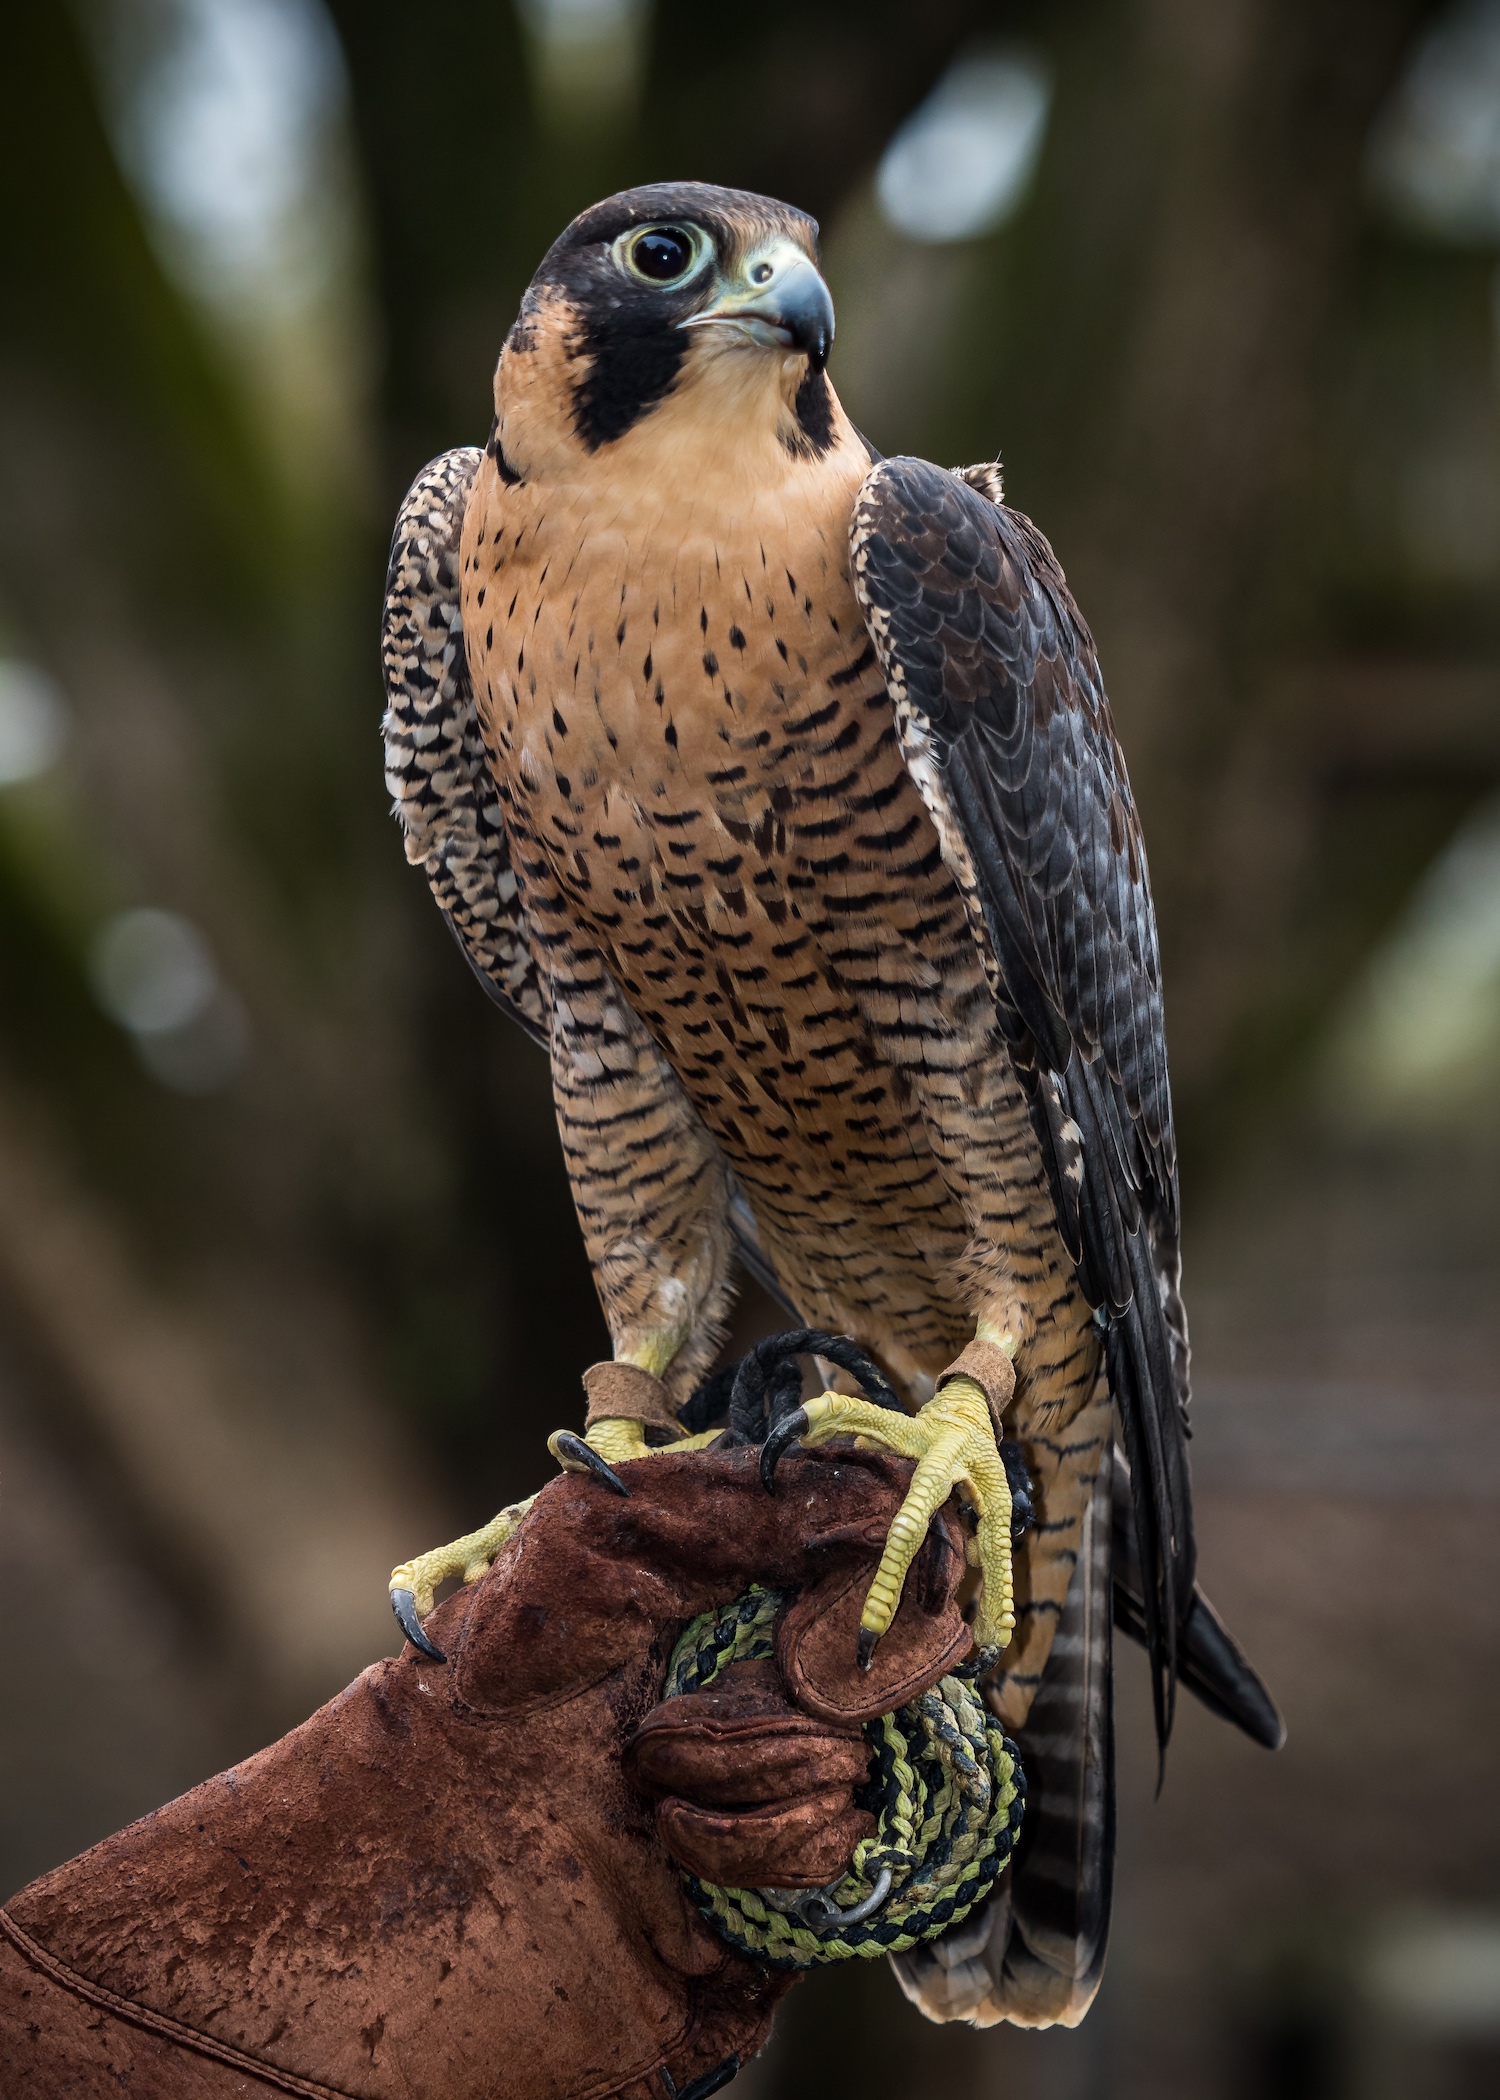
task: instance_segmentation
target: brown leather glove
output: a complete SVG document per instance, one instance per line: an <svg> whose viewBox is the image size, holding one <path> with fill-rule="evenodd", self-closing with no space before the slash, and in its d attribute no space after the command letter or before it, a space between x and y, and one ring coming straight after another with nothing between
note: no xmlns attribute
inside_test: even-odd
<svg viewBox="0 0 1500 2100"><path fill-rule="evenodd" d="M833 1879L865 1827L851 1797L865 1770L857 1723L932 1682L968 1645L952 1596L963 1565L955 1526L945 1517L868 1676L852 1667L859 1603L911 1468L880 1453L827 1452L788 1459L772 1497L759 1485L755 1451L646 1459L622 1468L630 1499L572 1473L551 1481L490 1573L440 1607L429 1624L449 1660L436 1666L410 1649L373 1667L294 1733L26 1888L0 1914L0 2092L84 2100L129 2089L167 2100L287 2093L393 2100L427 2092L452 2100L650 2100L713 2086L760 2046L791 1977L731 1950L693 1909L663 1839L707 1877L797 1887ZM751 1580L801 1591L778 1628L777 1660L717 1691L657 1704L673 1643L688 1619L736 1596ZM626 1743L635 1775L667 1798L658 1811L624 1776Z"/></svg>
<svg viewBox="0 0 1500 2100"><path fill-rule="evenodd" d="M665 1796L657 1812L657 1830L670 1854L706 1881L737 1887L818 1888L843 1873L859 1840L874 1833L875 1817L854 1805L853 1794L869 1777L870 1751L858 1724L831 1725L801 1713L787 1700L778 1668L769 1661L736 1664L720 1676L712 1690L668 1699L650 1714L626 1750L625 1770L633 1785Z"/></svg>
<svg viewBox="0 0 1500 2100"><path fill-rule="evenodd" d="M963 1564L958 1526L946 1512L917 1559L902 1608L867 1672L857 1667L857 1635L871 1567L844 1563L801 1592L776 1621L775 1661L739 1662L720 1673L709 1690L666 1699L651 1712L625 1748L625 1773L636 1787L662 1795L656 1830L672 1856L706 1881L735 1887L820 1888L842 1875L858 1842L875 1831L875 1817L853 1799L870 1775L871 1755L862 1724L916 1697L965 1654L970 1642L954 1597Z"/></svg>

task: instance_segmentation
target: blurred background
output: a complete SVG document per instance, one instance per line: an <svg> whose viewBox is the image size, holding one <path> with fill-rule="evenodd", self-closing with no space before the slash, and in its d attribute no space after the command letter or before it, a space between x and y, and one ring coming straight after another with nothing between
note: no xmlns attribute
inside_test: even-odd
<svg viewBox="0 0 1500 2100"><path fill-rule="evenodd" d="M0 1878L6 1891L285 1729L393 1641L386 1571L540 1483L546 1432L577 1414L579 1370L607 1350L558 1157L544 1059L491 1011L402 855L381 776L376 632L389 524L410 477L436 451L484 438L497 350L535 260L576 209L630 182L689 176L774 192L818 215L840 319L833 378L876 444L953 463L1004 455L1009 497L1050 535L1095 631L1145 820L1162 926L1184 1181L1203 1581L1283 1701L1291 1742L1269 1758L1187 1703L1158 1801L1141 1658L1121 1657L1122 1853L1112 1962L1095 2012L1071 2035L929 2028L878 1964L817 1976L792 1999L746 2097L1007 2095L1019 2100L1500 2094L1500 196L1500 3L1409 0L762 0L730 9L641 0L44 0L9 17L0 92L5 248L0 357L0 1554L10 1664L0 1710ZM779 1321L748 1295L736 1340Z"/></svg>

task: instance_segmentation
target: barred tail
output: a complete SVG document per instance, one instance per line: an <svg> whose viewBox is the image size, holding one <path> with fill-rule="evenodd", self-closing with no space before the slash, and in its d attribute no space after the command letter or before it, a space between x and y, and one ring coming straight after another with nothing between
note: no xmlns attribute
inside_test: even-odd
<svg viewBox="0 0 1500 2100"><path fill-rule="evenodd" d="M1107 1447L1082 1529L1078 1558L1046 1669L1018 1743L1027 1779L1027 1814L1013 1865L988 1904L961 1927L891 1960L903 1991L929 2019L988 2026L1004 2020L1022 2026L1077 2025L1092 2002L1102 1974L1109 1932L1115 1828L1112 1690L1111 1455Z"/></svg>

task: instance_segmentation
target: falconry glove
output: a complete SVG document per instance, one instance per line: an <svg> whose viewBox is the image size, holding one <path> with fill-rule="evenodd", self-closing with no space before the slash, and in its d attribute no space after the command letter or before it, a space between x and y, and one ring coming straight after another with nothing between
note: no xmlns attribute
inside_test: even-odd
<svg viewBox="0 0 1500 2100"><path fill-rule="evenodd" d="M763 1489L753 1448L652 1459L623 1467L626 1496L585 1474L550 1481L488 1574L438 1606L428 1623L448 1660L438 1665L411 1648L366 1670L345 1692L277 1743L32 1884L0 1912L0 2087L9 2095L115 2095L125 2084L163 2100L268 2093L458 2100L703 2100L764 2043L775 2005L796 1976L736 1950L700 1915L678 1862L710 1880L816 1890L840 1873L873 1819L854 1802L868 1770L861 1721L926 1691L970 1646L954 1595L965 1564L956 1518L942 1514L871 1672L854 1663L860 1602L911 1473L908 1462L875 1451L788 1455L774 1497ZM753 1582L797 1593L779 1622L774 1659L730 1667L712 1691L662 1700L668 1661L686 1624L740 1596Z"/></svg>

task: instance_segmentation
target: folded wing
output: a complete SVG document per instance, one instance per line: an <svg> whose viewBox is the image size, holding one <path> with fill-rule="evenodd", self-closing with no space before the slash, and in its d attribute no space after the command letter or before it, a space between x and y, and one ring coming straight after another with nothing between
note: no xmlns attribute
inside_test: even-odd
<svg viewBox="0 0 1500 2100"><path fill-rule="evenodd" d="M475 708L462 631L459 570L461 532L469 489L483 455L477 448L460 448L440 456L418 474L397 516L388 571L380 644L388 707L384 719L386 778L404 834L407 859L425 871L436 902L488 995L544 1046L550 1035L550 989L538 971L526 935L522 903L510 858L502 812Z"/></svg>
<svg viewBox="0 0 1500 2100"><path fill-rule="evenodd" d="M945 861L962 889L1010 1053L1026 1092L1062 1236L1104 1329L1110 1387L1121 1414L1134 1484L1143 1599L1159 1739L1169 1734L1175 1693L1177 1626L1192 1604L1195 1561L1186 1448L1188 1341L1178 1288L1178 1188L1155 919L1138 819L1091 638L1048 545L1027 519L999 502L995 468L971 469L972 481L908 457L877 462L861 487L851 530L855 585L888 682L906 763L937 825Z"/></svg>

